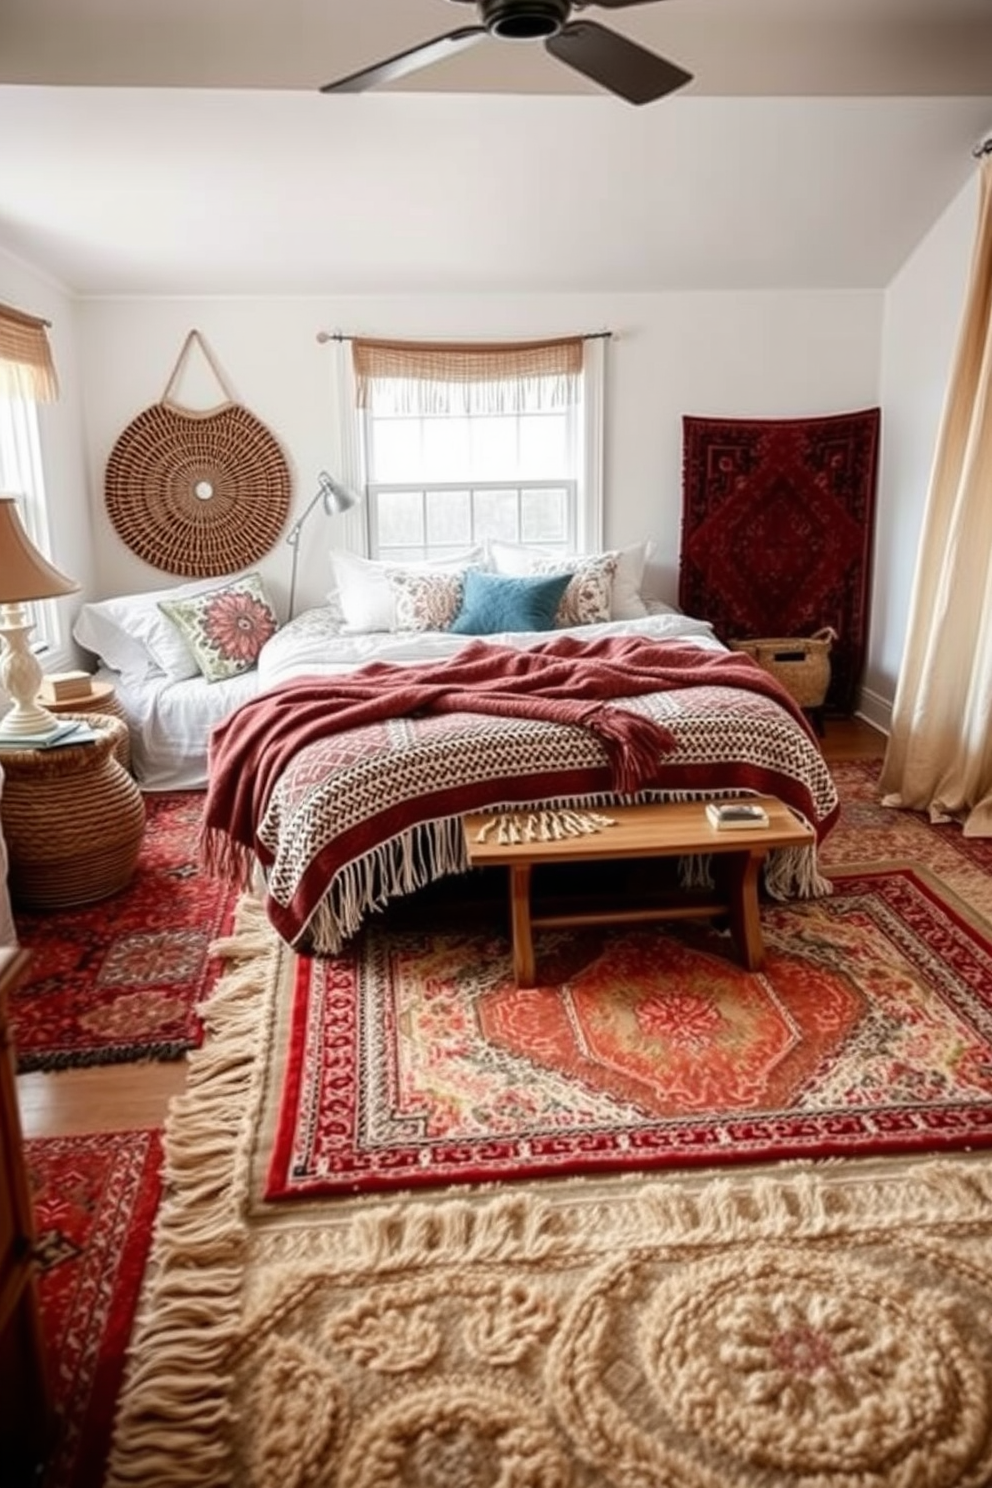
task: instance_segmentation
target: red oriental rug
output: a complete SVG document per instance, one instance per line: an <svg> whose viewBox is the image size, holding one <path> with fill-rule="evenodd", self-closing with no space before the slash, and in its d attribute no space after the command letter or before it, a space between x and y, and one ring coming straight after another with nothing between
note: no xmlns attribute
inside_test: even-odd
<svg viewBox="0 0 992 1488"><path fill-rule="evenodd" d="M10 1010L19 1071L50 1070L134 1060L178 1058L202 1039L197 1007L210 990L218 966L208 954L212 942L229 929L238 892L228 883L208 877L198 866L198 834L204 795L199 792L172 792L145 796L147 825L135 876L126 889L102 902L76 910L43 913L14 912L19 941L33 952L27 980L11 999Z"/></svg>
<svg viewBox="0 0 992 1488"><path fill-rule="evenodd" d="M827 625L839 635L831 653L832 676L826 702L831 709L850 714L864 662L871 580L871 550L881 412L872 410L807 419L772 420L683 418L683 508L678 600L683 611L711 620L720 639L809 637Z"/></svg>
<svg viewBox="0 0 992 1488"><path fill-rule="evenodd" d="M281 1096L265 1196L272 1199L670 1166L945 1150L992 1145L992 937L989 926L923 871L899 868L840 873L832 897L762 907L766 960L761 973L748 975L737 963L728 934L696 924L627 930L593 927L538 935L538 988L515 988L506 937L479 931L367 930L350 955L322 961L284 955L276 1001L290 1008Z"/></svg>
<svg viewBox="0 0 992 1488"><path fill-rule="evenodd" d="M35 1211L39 1262L39 1298L56 1414L52 1452L39 1488L100 1488L117 1399L160 1194L161 1141L157 1131L137 1131L27 1140L25 1152Z"/></svg>

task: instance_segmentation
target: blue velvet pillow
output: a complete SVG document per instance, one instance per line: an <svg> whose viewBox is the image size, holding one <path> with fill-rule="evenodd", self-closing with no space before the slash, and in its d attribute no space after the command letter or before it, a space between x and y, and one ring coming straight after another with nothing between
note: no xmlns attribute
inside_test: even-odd
<svg viewBox="0 0 992 1488"><path fill-rule="evenodd" d="M553 629L558 606L564 592L573 577L572 573L522 577L498 575L476 570L467 570L465 580L462 607L449 628L454 633L473 635L493 634L508 631L535 631Z"/></svg>

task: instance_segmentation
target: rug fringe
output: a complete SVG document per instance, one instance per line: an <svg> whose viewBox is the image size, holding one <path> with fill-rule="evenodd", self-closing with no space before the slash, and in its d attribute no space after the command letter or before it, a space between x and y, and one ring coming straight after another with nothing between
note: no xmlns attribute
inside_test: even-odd
<svg viewBox="0 0 992 1488"><path fill-rule="evenodd" d="M244 896L237 907L233 935L214 943L210 952L230 963L202 1010L209 1041L190 1056L186 1094L173 1099L165 1126L165 1196L156 1223L150 1269L131 1342L127 1374L116 1421L105 1488L139 1484L144 1488L190 1488L194 1483L218 1488L232 1481L229 1441L233 1418L228 1407L229 1347L239 1323L247 1232L243 1219L248 1177L244 1112L259 1077L259 1007L273 972L278 942L258 901Z"/></svg>
<svg viewBox="0 0 992 1488"><path fill-rule="evenodd" d="M662 1179L627 1175L604 1187L602 1180L577 1179L561 1183L552 1197L529 1189L492 1198L480 1190L471 1199L450 1197L450 1189L433 1202L413 1199L350 1213L342 1223L329 1222L318 1242L310 1230L268 1236L269 1261L287 1267L286 1291L295 1306L311 1280L415 1272L426 1266L468 1267L491 1262L512 1262L524 1266L609 1252L620 1246L705 1245L776 1238L794 1240L867 1234L896 1224L933 1227L940 1232L977 1227L986 1232L992 1196L992 1166L986 1160L966 1158L907 1159L881 1174L869 1160L779 1164L771 1171L691 1174L675 1169Z"/></svg>

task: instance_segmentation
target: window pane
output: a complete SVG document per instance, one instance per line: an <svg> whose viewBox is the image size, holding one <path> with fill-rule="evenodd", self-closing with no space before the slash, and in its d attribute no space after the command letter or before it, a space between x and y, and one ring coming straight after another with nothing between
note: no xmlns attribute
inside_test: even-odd
<svg viewBox="0 0 992 1488"><path fill-rule="evenodd" d="M391 484L419 480L421 476L421 437L420 420L416 418L397 418L393 419L375 419L374 438L370 441L369 460L370 478L374 483Z"/></svg>
<svg viewBox="0 0 992 1488"><path fill-rule="evenodd" d="M520 419L520 472L534 479L552 479L570 474L567 442L568 422L566 413L527 415Z"/></svg>
<svg viewBox="0 0 992 1488"><path fill-rule="evenodd" d="M526 489L522 492L521 509L521 541L528 543L567 548L569 539L568 504L567 492L565 488Z"/></svg>
<svg viewBox="0 0 992 1488"><path fill-rule="evenodd" d="M481 416L471 420L471 468L469 472L474 479L488 481L518 478L521 472L518 461L518 419L513 416Z"/></svg>
<svg viewBox="0 0 992 1488"><path fill-rule="evenodd" d="M459 490L430 491L426 492L427 508L427 544L430 549L449 547L454 548L464 548L472 545L472 534L470 495L467 489Z"/></svg>
<svg viewBox="0 0 992 1488"><path fill-rule="evenodd" d="M379 550L392 547L422 547L425 541L423 496L419 490L415 492L383 492L379 494L376 506L377 524L377 546Z"/></svg>
<svg viewBox="0 0 992 1488"><path fill-rule="evenodd" d="M517 489L507 490L477 490L473 494L474 518L475 522L474 535L477 542L488 538L511 542L520 540L518 520L519 501Z"/></svg>
<svg viewBox="0 0 992 1488"><path fill-rule="evenodd" d="M451 418L439 417L423 419L423 479L439 482L457 481L464 478L469 470L470 456L470 443L469 422L468 418ZM403 479L411 479L409 472Z"/></svg>

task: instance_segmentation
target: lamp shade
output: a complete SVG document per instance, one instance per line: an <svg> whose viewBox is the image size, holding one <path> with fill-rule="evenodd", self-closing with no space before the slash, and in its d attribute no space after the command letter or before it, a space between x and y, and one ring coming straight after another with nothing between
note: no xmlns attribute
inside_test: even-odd
<svg viewBox="0 0 992 1488"><path fill-rule="evenodd" d="M20 520L15 496L0 493L0 603L13 604L56 597L76 592L80 586L62 574L44 558L31 542Z"/></svg>
<svg viewBox="0 0 992 1488"><path fill-rule="evenodd" d="M318 495L322 498L325 510L330 515L339 515L352 508L357 504L358 497L347 488L336 481L325 471L321 471L318 478L319 484Z"/></svg>

